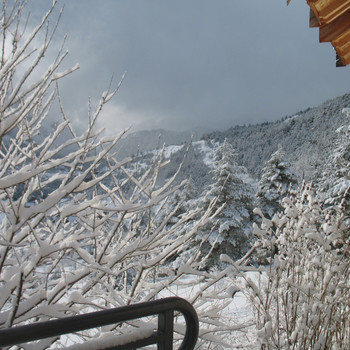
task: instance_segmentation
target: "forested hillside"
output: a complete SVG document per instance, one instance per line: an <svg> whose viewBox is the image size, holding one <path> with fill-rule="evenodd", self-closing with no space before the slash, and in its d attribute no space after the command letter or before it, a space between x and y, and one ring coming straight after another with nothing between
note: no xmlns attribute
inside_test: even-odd
<svg viewBox="0 0 350 350"><path fill-rule="evenodd" d="M254 242L253 231L253 222L259 222L259 217L253 214L253 207L260 208L262 214L271 219L276 214L284 211L282 201L291 188L297 189L303 181L312 182L319 190L319 198L328 206L339 205L350 184L347 155L348 150L349 118L344 111L350 104L350 94L346 94L314 108L309 108L293 116L283 118L276 122L245 126L237 126L226 131L207 134L199 141L194 141L189 148L189 141L182 142L183 138L179 138L176 144L165 145L162 152L159 146L151 151L134 154L129 170L133 172L151 165L157 154L161 153L165 162L170 161L159 172L157 181L159 186L169 180L178 170L181 163L181 169L174 183L178 184L182 181L191 181L191 196L187 196L183 205L188 208L192 205L207 207L214 197L218 196L216 210L221 205L226 206L218 216L217 228L209 227L203 229L200 235L200 239L211 231L211 237L202 249L207 253L212 249L212 258L210 264L219 263L219 254L228 252L228 242L233 242L229 254L238 258L248 251L250 243ZM220 151L225 144L230 154ZM137 141L137 132L132 137ZM174 137L167 139L174 141ZM182 198L179 194L178 201Z"/></svg>
<svg viewBox="0 0 350 350"><path fill-rule="evenodd" d="M238 152L240 162L256 177L261 176L261 170L264 164L277 149L280 144L297 170L309 170L305 173L309 178L311 173L309 167L315 168L322 165L329 155L330 150L336 139L336 135L335 131L341 126L348 123L347 117L342 113L342 109L350 106L350 94L346 94L337 98L327 101L318 107L310 108L300 112L293 116L285 117L276 122L245 126L237 126L223 132L215 132L204 137L208 140L213 140L221 142L226 138Z"/></svg>
<svg viewBox="0 0 350 350"><path fill-rule="evenodd" d="M350 106L350 93L325 102L319 106L305 109L292 116L286 116L275 122L265 122L260 124L239 126L235 126L225 131L216 131L200 137L206 144L204 148L195 142L193 150L189 152L188 160L185 164L181 177L186 179L188 176L202 178L203 173L207 172L207 164L204 160L213 149L215 144L220 144L226 139L236 149L239 164L245 166L253 177L258 181L262 173L262 169L273 153L281 146L292 166L307 181L312 180L316 174L315 171L320 172L331 152L337 138L336 130L340 127L349 123L347 116L341 110ZM192 135L194 134L194 141L199 140L201 133L181 132L173 132L162 130L136 132L127 136L122 142L122 155L133 155L139 159L141 155L137 153L138 145L144 152L161 148L163 142L167 145L181 145L190 141ZM185 150L181 148L172 153L171 160L175 169Z"/></svg>

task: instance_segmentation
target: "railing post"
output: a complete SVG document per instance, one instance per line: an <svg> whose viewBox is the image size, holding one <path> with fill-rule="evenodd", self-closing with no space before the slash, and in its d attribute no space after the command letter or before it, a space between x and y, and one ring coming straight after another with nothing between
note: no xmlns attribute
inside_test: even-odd
<svg viewBox="0 0 350 350"><path fill-rule="evenodd" d="M185 300L177 297L171 297L162 299L132 305L122 306L118 308L93 312L83 315L79 315L19 326L4 329L0 329L0 349L6 347L52 337L58 337L65 334L69 334L80 331L128 321L151 316L158 316L158 328L156 332L151 331L148 336L141 333L139 338L135 334L136 340L126 343L110 345L107 349L122 350L140 348L151 345L157 345L158 350L173 350L174 315L179 312L185 318L186 328L184 338L178 350L194 350L198 336L199 328L199 324L197 315L192 305ZM90 348L91 342L96 348L96 342L92 340L81 346L86 349Z"/></svg>
<svg viewBox="0 0 350 350"><path fill-rule="evenodd" d="M173 338L174 316L174 310L168 310L163 312L158 315L158 331L162 336L162 341L158 344L157 349L160 350L173 350Z"/></svg>

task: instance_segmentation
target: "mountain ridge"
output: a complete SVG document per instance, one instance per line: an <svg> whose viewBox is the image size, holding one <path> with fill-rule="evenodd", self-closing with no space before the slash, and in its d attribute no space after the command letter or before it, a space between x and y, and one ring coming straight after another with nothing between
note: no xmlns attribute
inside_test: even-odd
<svg viewBox="0 0 350 350"><path fill-rule="evenodd" d="M268 122L247 126L239 126L233 127L225 131L218 131L205 136L206 139L218 142L222 142L225 138L231 143L238 153L240 163L245 166L255 177L259 177L264 164L277 149L280 144L292 163L294 167L298 168L307 166L315 169L320 166L327 159L337 136L335 131L341 126L350 123L349 119L342 112L343 108L350 107L350 93L326 101L319 106L307 109L299 112L295 116L286 117L274 122Z"/></svg>
<svg viewBox="0 0 350 350"><path fill-rule="evenodd" d="M342 112L343 108L350 107L350 92L341 96L328 100L316 107L310 107L293 115L284 117L274 122L265 122L251 125L235 126L223 131L216 131L203 135L199 133L193 138L194 141L199 140L205 141L210 150L226 139L235 148L238 155L238 163L246 167L251 175L256 179L260 178L262 169L265 163L281 145L294 169L298 171L305 180L311 181L315 175L320 170L332 151L337 136L335 130L344 125L349 124L350 120ZM142 131L131 134L123 140L122 148L127 149L130 155L136 155L139 150L143 153L160 148L164 142L167 145L178 145L188 143L191 138L191 132L177 132L160 129L149 131ZM192 177L196 174L190 167L191 162L195 165L202 177L205 169L199 170L199 163L203 161L203 167L208 168L204 163L205 153L196 149L189 156L188 164L185 164L181 178L186 178L187 175ZM174 170L182 158L184 150L180 150L171 155L170 159L173 163Z"/></svg>

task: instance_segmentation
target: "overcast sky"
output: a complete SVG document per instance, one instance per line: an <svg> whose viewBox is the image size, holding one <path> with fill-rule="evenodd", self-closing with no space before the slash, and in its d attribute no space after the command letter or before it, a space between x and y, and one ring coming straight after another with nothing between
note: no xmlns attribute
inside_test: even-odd
<svg viewBox="0 0 350 350"><path fill-rule="evenodd" d="M133 130L162 128L176 130L184 130L197 128L224 129L237 124L254 123L276 120L350 91L350 68L335 68L335 53L330 43L319 44L318 39L318 29L308 28L309 10L305 0L294 0L287 8L285 0L80 0L60 0L57 7L65 6L57 39L67 33L66 47L69 51L68 65L79 63L81 68L62 83L63 99L71 117L78 125L86 118L87 100L89 96L96 98L106 89L113 73L117 84L123 73L127 72L126 78L117 96L106 108L101 123L110 133L133 125ZM47 11L50 0L29 0L33 18Z"/></svg>

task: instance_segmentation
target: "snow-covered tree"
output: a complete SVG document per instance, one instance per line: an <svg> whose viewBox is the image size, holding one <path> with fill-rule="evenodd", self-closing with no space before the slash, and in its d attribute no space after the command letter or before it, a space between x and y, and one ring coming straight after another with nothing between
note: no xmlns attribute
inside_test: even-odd
<svg viewBox="0 0 350 350"><path fill-rule="evenodd" d="M219 211L217 217L216 228L210 235L210 241L203 246L204 251L208 251L212 249L214 258L218 264L220 254L227 254L234 259L242 257L249 248L252 228L252 218L254 194L254 189L252 185L252 180L249 176L247 171L244 166L239 166L237 162L237 155L230 143L226 140L216 148L216 161L214 165L213 176L214 182L205 194L203 201L205 206L215 198L215 204L214 208ZM208 234L212 227L203 233Z"/></svg>
<svg viewBox="0 0 350 350"><path fill-rule="evenodd" d="M194 206L172 223L171 219L177 208L172 209L159 222L156 218L161 209L161 203L186 184L173 185L177 173L160 186L157 181L159 171L165 165L161 151L158 158L138 176L131 174L126 165L131 159L118 159L115 147L122 135L103 137L101 131L95 131L96 121L105 105L114 95L120 86L104 92L96 109L89 108L86 132L80 135L76 134L65 112L58 94L58 81L78 67L61 72L60 66L66 55L61 48L52 63L45 70L45 60L57 26L51 28L47 19L55 12L56 0L34 31L27 33L28 27L20 19L26 18L24 1L2 1L0 36L1 44L0 67L0 312L0 329L8 327L144 301L190 289L186 296L196 307L201 323L199 346L208 340L212 341L229 331L233 326L216 322L226 301L220 295L216 304L215 299L219 292L210 290L214 283L225 277L225 273L212 275L197 269L205 263L198 249L174 271L167 263L168 259L184 251L193 240L200 228L210 223L216 211L211 204L206 211ZM112 325L101 332L75 335L72 342L94 338L103 339L104 333L124 334L126 325ZM54 101L60 106L61 118L50 135L38 135L45 130L44 123L52 112ZM43 349L52 345L63 346L66 338L50 338L35 344L35 349ZM142 321L129 322L128 327L136 331L145 325ZM176 335L183 335L183 326L175 325ZM79 347L89 347L88 341ZM68 139L63 137L64 133L71 135ZM36 48L42 38L41 46ZM200 288L194 288L200 282Z"/></svg>
<svg viewBox="0 0 350 350"><path fill-rule="evenodd" d="M322 175L318 180L318 184L319 190L323 193L323 197L326 205L331 207L334 206L339 206L340 203L343 203L344 214L345 214L347 218L350 218L350 171L350 125L346 125L337 129L337 140L328 162L324 167ZM350 118L349 108L344 108L342 112Z"/></svg>
<svg viewBox="0 0 350 350"><path fill-rule="evenodd" d="M287 194L291 186L294 187L297 183L297 178L295 174L291 169L291 165L287 160L284 152L281 146L279 146L278 150L272 154L271 158L265 163L265 167L263 169L263 173L259 182L256 196L258 200L258 205L266 216L271 217L281 209L281 201Z"/></svg>
<svg viewBox="0 0 350 350"><path fill-rule="evenodd" d="M261 247L270 253L270 265L256 269L256 275L242 276L246 281L246 291L255 309L258 340L262 349L346 349L350 343L350 265L349 238L341 209L332 213L320 206L312 189L306 185L301 190L283 200L284 213L270 219L264 216L261 211L257 211L262 217L262 225L254 228L255 234L259 237L254 247Z"/></svg>

